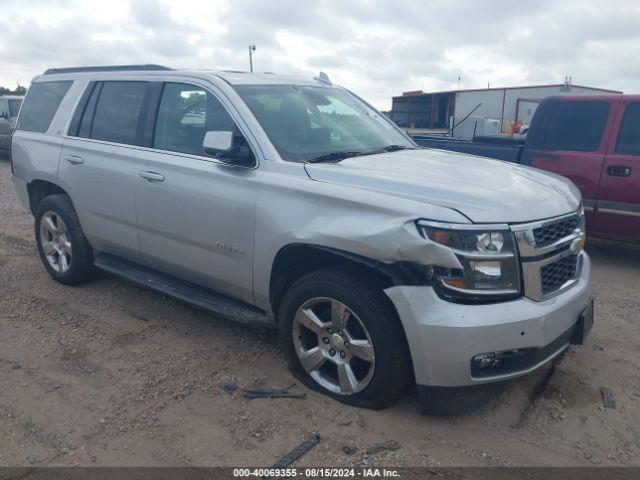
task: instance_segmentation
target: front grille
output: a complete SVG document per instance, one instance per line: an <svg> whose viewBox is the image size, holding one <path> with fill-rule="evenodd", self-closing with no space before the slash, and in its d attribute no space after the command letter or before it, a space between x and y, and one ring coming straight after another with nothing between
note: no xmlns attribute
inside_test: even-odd
<svg viewBox="0 0 640 480"><path fill-rule="evenodd" d="M584 239L582 211L563 216L524 224L515 224L510 227L514 233L518 247L519 255L523 278L524 292L527 297L536 301L544 300L563 291L562 287L569 282L573 284L580 273L583 255L578 247Z"/></svg>
<svg viewBox="0 0 640 480"><path fill-rule="evenodd" d="M550 245L562 238L569 236L579 225L579 219L577 215L562 221L533 229L533 233L535 240L536 247L539 248Z"/></svg>
<svg viewBox="0 0 640 480"><path fill-rule="evenodd" d="M541 279L541 285L542 293L546 295L555 291L562 287L566 282L575 278L576 276L578 257L577 255L569 255L553 263L542 267L540 271Z"/></svg>

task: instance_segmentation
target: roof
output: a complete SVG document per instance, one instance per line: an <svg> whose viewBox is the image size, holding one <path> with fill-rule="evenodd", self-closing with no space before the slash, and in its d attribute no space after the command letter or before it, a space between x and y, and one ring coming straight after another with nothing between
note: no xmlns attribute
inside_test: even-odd
<svg viewBox="0 0 640 480"><path fill-rule="evenodd" d="M309 78L276 74L272 73L254 73L238 71L211 71L207 73L215 74L228 82L235 85L253 85L257 84L262 85L268 84L273 85L322 85L327 86L327 84L313 78Z"/></svg>
<svg viewBox="0 0 640 480"><path fill-rule="evenodd" d="M509 87L497 87L489 88L467 89L450 90L446 91L432 92L412 91L404 92L399 96L395 96L392 98L401 98L419 96L423 96L460 93L468 92L489 91L514 90L527 89L550 88L556 88L565 87L565 84L542 84L538 85L519 86ZM596 87L593 87L581 85L571 84L570 87L581 88L615 94L623 94L622 91L613 90Z"/></svg>
<svg viewBox="0 0 640 480"><path fill-rule="evenodd" d="M171 69L163 65L145 65L99 66L63 68L54 68L46 70L42 76L38 77L40 80L58 78L72 79L77 78L95 77L108 78L115 77L119 78L134 77L142 75L166 77L167 75L200 77L213 76L220 78L233 85L293 85L326 86L328 84L314 78L309 78L275 74L267 72L263 73L253 73L241 71L217 70L177 69Z"/></svg>

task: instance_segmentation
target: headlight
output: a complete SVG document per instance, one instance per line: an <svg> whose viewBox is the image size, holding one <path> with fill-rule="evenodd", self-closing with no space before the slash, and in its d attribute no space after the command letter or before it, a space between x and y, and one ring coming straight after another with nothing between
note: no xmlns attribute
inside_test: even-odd
<svg viewBox="0 0 640 480"><path fill-rule="evenodd" d="M514 298L520 295L520 274L514 237L507 225L492 225L488 226L476 225L441 224L436 222L420 221L419 227L425 237L451 249L460 262L462 269L434 267L433 274L438 286L448 295L457 299L471 299L475 297L487 297Z"/></svg>

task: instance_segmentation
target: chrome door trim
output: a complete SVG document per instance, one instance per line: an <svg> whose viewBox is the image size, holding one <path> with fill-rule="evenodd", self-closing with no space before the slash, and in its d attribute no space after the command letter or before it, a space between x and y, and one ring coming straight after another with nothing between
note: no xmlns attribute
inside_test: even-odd
<svg viewBox="0 0 640 480"><path fill-rule="evenodd" d="M621 215L637 217L640 217L640 204L636 204L620 202L610 201L602 201L597 204L597 212Z"/></svg>
<svg viewBox="0 0 640 480"><path fill-rule="evenodd" d="M596 199L583 199L582 201L584 210L587 211L591 212L595 210L596 203Z"/></svg>

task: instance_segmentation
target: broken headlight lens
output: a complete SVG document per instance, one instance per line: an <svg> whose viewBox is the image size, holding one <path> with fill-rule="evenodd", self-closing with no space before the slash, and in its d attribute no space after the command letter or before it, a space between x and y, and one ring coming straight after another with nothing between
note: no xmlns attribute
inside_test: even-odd
<svg viewBox="0 0 640 480"><path fill-rule="evenodd" d="M462 268L445 268L434 266L433 273L438 286L452 297L480 297L495 296L514 298L520 294L520 275L514 236L507 226L444 225L434 222L420 221L419 225L425 237L452 250L456 256Z"/></svg>

